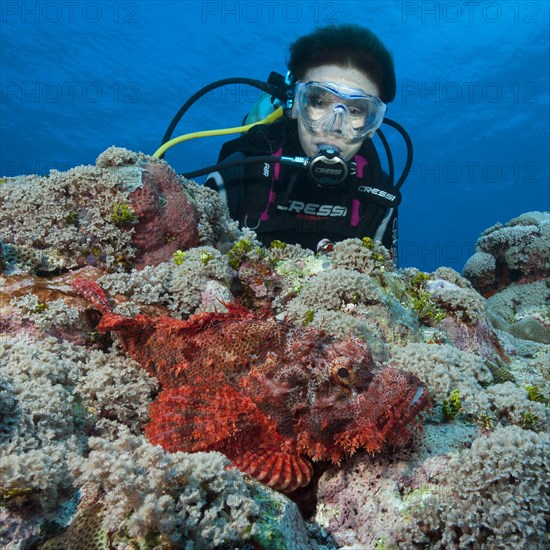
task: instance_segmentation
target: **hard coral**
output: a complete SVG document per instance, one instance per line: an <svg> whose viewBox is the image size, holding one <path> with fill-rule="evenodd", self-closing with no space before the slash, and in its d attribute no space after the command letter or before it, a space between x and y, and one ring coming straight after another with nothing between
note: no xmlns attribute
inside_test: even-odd
<svg viewBox="0 0 550 550"><path fill-rule="evenodd" d="M14 247L14 251L19 267L42 274L49 274L89 264L113 265L125 258L131 258L135 253L131 240L131 234L115 224L111 219L113 204L123 204L127 202L127 195L120 187L117 179L109 171L89 166L80 166L65 172L52 171L48 177L24 176L13 178L7 178L0 188L0 240Z"/></svg>
<svg viewBox="0 0 550 550"><path fill-rule="evenodd" d="M452 317L458 321L468 324L474 324L485 317L486 300L476 292L468 280L462 277L455 271L449 268L439 268L430 277L430 279L427 283L427 288L430 293L432 298L448 316Z"/></svg>
<svg viewBox="0 0 550 550"><path fill-rule="evenodd" d="M494 326L511 334L516 337L546 344L550 343L550 289L546 283L542 281L531 283L513 284L490 297L488 301L490 317Z"/></svg>
<svg viewBox="0 0 550 550"><path fill-rule="evenodd" d="M78 397L72 393L79 374L79 363L84 357L68 344L61 344L51 337L37 342L25 337L10 337L6 335L0 339L0 363L2 367L2 391L0 392L7 414L0 416L0 476L2 484L1 504L9 508L20 509L32 507L47 517L55 516L57 508L72 497L74 490L69 472L69 462L85 449L84 439L81 432L84 422L78 402Z"/></svg>
<svg viewBox="0 0 550 550"><path fill-rule="evenodd" d="M97 166L79 166L65 172L52 171L47 177L27 176L6 179L0 187L0 241L14 248L14 254L18 267L45 275L87 265L92 265L110 268L153 265L171 259L173 252L190 248L199 244L217 245L219 240L232 242L242 234L231 220L221 201L192 182L182 181L166 163L145 155L113 147L98 156Z"/></svg>
<svg viewBox="0 0 550 550"><path fill-rule="evenodd" d="M27 274L14 275L5 279L0 288L0 331L10 334L23 334L38 336L48 335L63 340L82 345L88 342L94 326L93 319L89 317L85 301L81 297L76 295L69 282L77 277L87 277L95 279L101 276L103 272L91 266L87 267L53 277L46 278Z"/></svg>
<svg viewBox="0 0 550 550"><path fill-rule="evenodd" d="M259 247L250 231L239 231L215 192L179 178L179 183L197 211L199 246L184 250L158 264L130 270L140 252L130 242L138 221L128 196L143 186L144 167L162 162L114 147L98 158L98 166L50 176L40 183L66 188L67 203L52 204L45 193L44 211L58 208L66 217L27 218L42 237L30 246L2 243L4 277L0 277L0 358L3 368L0 378L0 467L4 484L0 497L0 547L34 547L68 525L80 500L70 528L44 548L196 547L313 548L291 501L265 486L252 485L216 453L201 454L201 444L227 452L237 466L285 491L310 480L312 459L356 453L338 465L316 464L311 484L291 494L306 514L318 503L315 519L333 533L338 545L374 548L545 548L547 472L548 380L549 286L530 268L541 264L539 236L546 214L520 216L508 229L520 228L528 245L520 251L521 242L479 253L486 261L480 286L508 285L485 301L458 273L444 267L429 275L410 268L400 271L382 261L371 241L348 240L321 254L277 242L268 250ZM68 284L73 278L99 279L112 293L92 308ZM150 403L157 398L149 433L167 447L182 441L200 453L179 458L145 442L143 434ZM423 379L434 396L435 412L426 416L422 439L411 416L425 405L425 392L406 370ZM229 303L244 286L254 290L253 305L269 306L252 313ZM244 237L251 245L232 270L224 253ZM97 343L98 307L121 336L102 335ZM26 257L42 278L10 271ZM87 268L54 278L55 270L73 269L81 263L95 263L108 269ZM86 256L82 254L82 219L91 226ZM261 508L243 518L239 504L243 494L250 511L253 499ZM89 507L84 506L94 479L103 485ZM35 214L32 192L22 198L22 211ZM125 353L133 336L141 368ZM164 364L161 393L153 376L159 362ZM280 532L272 517L287 525L288 537ZM119 237L127 238L128 250L113 242ZM449 420L444 422L440 412L446 401ZM113 189L97 193L108 180ZM73 208L82 189L84 203ZM94 246L104 237L108 249ZM366 359L369 347L376 364ZM168 314L184 318L165 320Z"/></svg>
<svg viewBox="0 0 550 550"><path fill-rule="evenodd" d="M465 450L453 459L443 484L449 486L445 492L441 490L426 499L425 506L412 510L411 519L407 524L402 548L425 548L427 544L435 549L480 547L510 550L523 549L542 549L546 547L546 516L549 505L549 486L550 442L547 434L538 434L514 426L498 427L490 434L477 438L470 449Z"/></svg>
<svg viewBox="0 0 550 550"><path fill-rule="evenodd" d="M499 223L483 232L476 244L476 252L466 263L463 274L472 281L478 291L487 297L514 282L531 282L543 279L550 274L550 212L530 212L513 219L504 225Z"/></svg>
<svg viewBox="0 0 550 550"><path fill-rule="evenodd" d="M198 232L201 244L214 246L224 253L230 250L237 241L244 239L255 245L259 244L253 231L247 228L240 229L237 222L230 218L228 207L217 192L211 189L184 178L180 178L180 183L185 192L191 197L197 212L198 220Z"/></svg>
<svg viewBox="0 0 550 550"><path fill-rule="evenodd" d="M461 350L475 353L484 359L498 366L503 366L509 363L510 359L499 340L492 326L484 316L474 324L467 324L459 321L451 317L446 317L438 326L445 334L448 340Z"/></svg>
<svg viewBox="0 0 550 550"><path fill-rule="evenodd" d="M219 453L165 453L160 447L151 445L142 438L122 432L114 443L98 438L90 438L90 455L74 465L73 473L79 484L99 482L102 498L98 501L107 512L100 519L104 532L109 534L110 543L117 547L124 542L135 545L149 541L149 547L183 547L191 540L195 548L212 548L227 545L232 546L238 541L245 541L254 534L253 523L259 510L240 473L234 469L227 469L229 462Z"/></svg>
<svg viewBox="0 0 550 550"><path fill-rule="evenodd" d="M493 288L497 282L497 261L494 255L487 252L475 252L467 261L464 267L464 276L468 278L476 288L481 290Z"/></svg>
<svg viewBox="0 0 550 550"><path fill-rule="evenodd" d="M486 393L491 402L491 406L498 418L502 419L506 422L537 431L547 430L549 425L550 411L547 405L541 402L534 401L528 398L528 394L526 389L522 388L511 382L505 382L505 383L493 385L486 390Z"/></svg>
<svg viewBox="0 0 550 550"><path fill-rule="evenodd" d="M392 347L392 358L388 364L412 372L425 381L434 402L441 404L444 400L448 400L453 391L458 390L460 395L464 412L469 415L476 415L486 413L490 410L489 402L483 391L482 385L488 385L493 379L491 373L481 358L472 353L461 351L452 345L416 344L412 343L402 348Z"/></svg>
<svg viewBox="0 0 550 550"><path fill-rule="evenodd" d="M440 476L444 478L448 473L447 465L450 455L458 452L475 437L475 428L458 424L426 424L414 447L408 446L398 450L374 456L364 453L358 453L344 464L329 469L319 478L315 520L332 534L339 547L378 550L397 548L403 531L407 531L411 520L409 509L414 508L424 508L426 500L447 491L447 487L438 487L435 482Z"/></svg>
<svg viewBox="0 0 550 550"><path fill-rule="evenodd" d="M145 266L142 270L133 269L127 272L106 274L97 281L113 295L124 295L116 298L129 298L132 306L138 309L135 313L145 311L150 306L158 308L159 312L167 313L168 308L176 318L183 318L197 311L207 311L224 310L224 304L235 301L228 287L234 272L229 267L227 258L216 249L209 246L200 246L187 251L177 251L172 261L164 262L154 266ZM117 307L124 306L122 302Z"/></svg>
<svg viewBox="0 0 550 550"><path fill-rule="evenodd" d="M426 289L430 296L430 301L436 304L440 311L444 312L444 315L437 325L438 329L444 333L449 341L462 350L476 353L488 361L498 366L507 364L510 360L486 316L487 301L473 289L469 281L460 276L457 272L449 268L439 268L430 277L426 284Z"/></svg>
<svg viewBox="0 0 550 550"><path fill-rule="evenodd" d="M200 246L187 251L178 266L175 261L169 270L171 275L166 285L168 300L168 306L176 317L185 317L199 309L201 311L218 311L224 309L226 303L233 301L233 297L228 289L232 276L232 271L229 267L227 258L214 248L207 246Z"/></svg>
<svg viewBox="0 0 550 550"><path fill-rule="evenodd" d="M373 241L369 238L361 239L346 239L334 244L333 251L329 254L333 267L338 268L344 268L361 272L370 275L374 277L386 272L395 270L395 265L391 259L389 251L379 243Z"/></svg>
<svg viewBox="0 0 550 550"><path fill-rule="evenodd" d="M359 337L367 341L375 358L383 362L387 357L387 343L405 343L415 339L414 332L418 325L418 319L396 300L386 294L373 277L357 271L341 268L331 268L330 266L304 279L302 287L297 296L288 302L282 310L284 316L295 323L310 324L337 337L352 336Z"/></svg>
<svg viewBox="0 0 550 550"><path fill-rule="evenodd" d="M150 162L142 168L142 185L129 194L130 205L137 219L133 230L132 243L140 250L140 254L136 260L136 266L154 265L172 258L173 253L177 250L183 250L196 246L199 242L199 238L197 226L198 220L194 206L183 190L175 173L167 164Z"/></svg>

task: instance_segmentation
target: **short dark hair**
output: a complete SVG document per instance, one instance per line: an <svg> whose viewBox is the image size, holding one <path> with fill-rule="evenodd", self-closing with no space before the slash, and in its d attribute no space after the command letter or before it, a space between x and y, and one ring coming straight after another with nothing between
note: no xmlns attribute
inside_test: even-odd
<svg viewBox="0 0 550 550"><path fill-rule="evenodd" d="M292 75L298 80L302 80L307 70L323 65L330 64L344 67L349 66L353 67L367 75L378 87L380 91L380 98L386 103L391 102L396 96L396 81L392 54L375 34L367 28L353 24L342 24L318 28L311 33L301 37L290 45L290 57L287 64Z"/></svg>

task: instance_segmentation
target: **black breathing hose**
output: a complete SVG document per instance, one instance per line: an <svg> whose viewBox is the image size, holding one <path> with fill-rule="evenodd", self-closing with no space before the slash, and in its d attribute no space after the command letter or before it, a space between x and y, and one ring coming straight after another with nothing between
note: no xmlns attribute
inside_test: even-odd
<svg viewBox="0 0 550 550"><path fill-rule="evenodd" d="M405 129L398 123L392 119L384 118L383 122L387 124L397 130L400 134L405 142L407 151L407 157L403 171L398 181L396 182L395 187L399 190L407 178L411 168L413 159L413 146L412 141L409 135ZM389 159L391 156L391 151L388 157ZM386 145L383 146L386 148Z"/></svg>
<svg viewBox="0 0 550 550"><path fill-rule="evenodd" d="M242 165L261 162L270 164L272 163L283 162L281 157L273 156L254 156L252 157L244 157L233 161L225 162L212 166L181 174L179 175L189 179L190 179L224 169Z"/></svg>
<svg viewBox="0 0 550 550"><path fill-rule="evenodd" d="M166 131L161 143L162 145L170 140L174 130L181 119L190 107L205 94L217 88L231 84L246 84L260 89L276 97L281 96L281 89L278 87L266 82L254 79L246 78L236 77L217 81L202 88L190 97L182 106L173 118ZM164 153L159 157L164 159Z"/></svg>

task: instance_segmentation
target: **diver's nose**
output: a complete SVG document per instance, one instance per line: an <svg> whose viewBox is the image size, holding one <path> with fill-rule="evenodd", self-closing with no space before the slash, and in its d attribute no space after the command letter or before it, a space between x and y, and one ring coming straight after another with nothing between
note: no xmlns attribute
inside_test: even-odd
<svg viewBox="0 0 550 550"><path fill-rule="evenodd" d="M343 119L345 111L344 106L340 105L336 105L334 108L334 113L329 130L334 133L343 134Z"/></svg>

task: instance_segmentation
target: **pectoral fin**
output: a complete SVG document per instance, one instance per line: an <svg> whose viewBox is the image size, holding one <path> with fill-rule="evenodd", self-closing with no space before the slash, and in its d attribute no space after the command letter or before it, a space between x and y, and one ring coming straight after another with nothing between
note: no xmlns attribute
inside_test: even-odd
<svg viewBox="0 0 550 550"><path fill-rule="evenodd" d="M169 452L181 451L190 452L219 450L223 452L229 441L234 442L243 430L253 430L257 412L255 404L248 398L229 386L213 387L207 384L196 386L185 386L163 389L157 399L150 407L150 423L145 426L146 435L153 444L160 445Z"/></svg>

